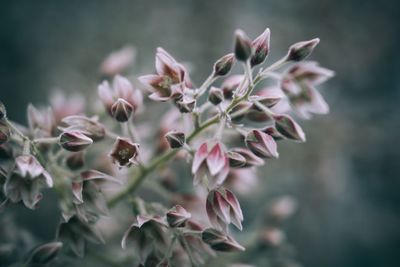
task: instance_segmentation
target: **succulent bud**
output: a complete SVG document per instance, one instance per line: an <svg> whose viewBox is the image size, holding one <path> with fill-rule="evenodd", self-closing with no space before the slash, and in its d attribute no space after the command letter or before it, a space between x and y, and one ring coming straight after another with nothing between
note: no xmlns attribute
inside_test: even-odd
<svg viewBox="0 0 400 267"><path fill-rule="evenodd" d="M216 229L208 228L202 232L202 241L211 246L211 248L217 251L230 252L239 251L243 251L246 249L238 243L232 238L217 230Z"/></svg>
<svg viewBox="0 0 400 267"><path fill-rule="evenodd" d="M183 226L186 222L191 216L191 214L185 210L182 206L178 205L176 205L166 213L166 216L168 224L172 227L179 227Z"/></svg>
<svg viewBox="0 0 400 267"><path fill-rule="evenodd" d="M320 41L319 37L308 41L304 41L296 43L291 46L290 47L287 55L286 58L287 61L301 61L308 57L313 51L316 46Z"/></svg>
<svg viewBox="0 0 400 267"><path fill-rule="evenodd" d="M26 260L25 266L33 267L38 266L43 266L47 265L54 260L62 248L63 244L64 243L58 242L52 242L39 246L32 250L27 261Z"/></svg>
<svg viewBox="0 0 400 267"><path fill-rule="evenodd" d="M241 167L245 166L246 164L246 158L242 155L239 153L232 151L228 151L227 154L229 161L229 166L234 168Z"/></svg>
<svg viewBox="0 0 400 267"><path fill-rule="evenodd" d="M6 118L6 109L3 103L0 101L0 120L4 118Z"/></svg>
<svg viewBox="0 0 400 267"><path fill-rule="evenodd" d="M223 91L219 88L213 87L211 87L209 92L208 99L212 104L217 105L221 103L224 99L224 95Z"/></svg>
<svg viewBox="0 0 400 267"><path fill-rule="evenodd" d="M84 134L90 138L94 141L98 141L104 138L105 136L105 126L99 122L97 118L95 117L91 118L85 117L87 116L75 115L71 115L73 116L69 116L62 119L63 120L61 121L69 126L65 129L62 130L76 130L84 132Z"/></svg>
<svg viewBox="0 0 400 267"><path fill-rule="evenodd" d="M234 50L235 56L237 60L245 62L246 61L251 57L252 53L251 41L247 35L246 36L245 32L240 29L235 31L235 39Z"/></svg>
<svg viewBox="0 0 400 267"><path fill-rule="evenodd" d="M222 57L216 61L213 68L214 76L224 76L228 74L232 68L235 62L235 54L234 56L233 52Z"/></svg>
<svg viewBox="0 0 400 267"><path fill-rule="evenodd" d="M256 166L261 166L264 164L264 160L260 158L255 155L249 150L245 148L235 148L231 150L231 152L235 152L241 155L245 158L246 162L244 166L242 167L244 168Z"/></svg>
<svg viewBox="0 0 400 267"><path fill-rule="evenodd" d="M251 66L255 66L260 64L263 63L268 55L270 48L270 31L268 27L264 32L253 41L251 45L254 51L254 53L252 57L251 58Z"/></svg>
<svg viewBox="0 0 400 267"><path fill-rule="evenodd" d="M2 119L0 119L0 145L7 142L9 140L10 134L10 130L4 118Z"/></svg>
<svg viewBox="0 0 400 267"><path fill-rule="evenodd" d="M113 162L118 164L120 168L121 167L125 166L129 167L132 164L136 164L136 157L138 156L139 148L139 144L130 142L128 139L118 137L116 141L110 154L110 156L113 160Z"/></svg>
<svg viewBox="0 0 400 267"><path fill-rule="evenodd" d="M128 121L132 114L133 110L133 108L131 104L125 100L121 98L119 98L111 107L111 113L114 118L118 121L120 122L124 122Z"/></svg>
<svg viewBox="0 0 400 267"><path fill-rule="evenodd" d="M276 130L282 135L287 138L290 139L301 142L305 142L306 138L304 133L301 127L297 123L294 119L287 115L281 114L283 115L278 115L274 116Z"/></svg>
<svg viewBox="0 0 400 267"><path fill-rule="evenodd" d="M165 137L171 148L178 148L182 147L185 143L185 135L183 132L171 131L165 135Z"/></svg>
<svg viewBox="0 0 400 267"><path fill-rule="evenodd" d="M85 135L80 131L76 131L72 130L70 131L66 131L61 134L59 138L59 142L62 147L67 150L73 152L77 152L82 150L86 148L93 143L93 140Z"/></svg>
<svg viewBox="0 0 400 267"><path fill-rule="evenodd" d="M278 158L279 156L276 143L272 137L272 136L258 130L252 130L246 137L246 144L249 149L256 155L262 158Z"/></svg>
<svg viewBox="0 0 400 267"><path fill-rule="evenodd" d="M277 129L271 126L272 127L268 127L263 130L262 131L267 134L273 137L275 141L280 140L284 138L277 130Z"/></svg>

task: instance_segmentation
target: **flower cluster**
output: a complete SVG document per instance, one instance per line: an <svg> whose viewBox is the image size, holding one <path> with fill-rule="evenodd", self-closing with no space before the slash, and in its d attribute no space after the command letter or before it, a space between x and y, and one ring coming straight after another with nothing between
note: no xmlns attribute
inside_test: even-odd
<svg viewBox="0 0 400 267"><path fill-rule="evenodd" d="M68 99L59 93L52 101L53 105L47 108L28 107L28 127L18 125L9 119L4 105L0 103L0 157L1 209L21 202L30 209L36 209L42 200L48 198L45 188L52 188L57 195L61 217L55 242L37 246L30 255L26 264L48 264L61 252L71 252L82 257L87 253L95 253L91 243L107 243L117 235L120 239L125 255L109 264L129 266L198 266L222 252L244 251L245 247L235 240L236 235L231 224L241 231L246 227L246 211L242 211L238 195L250 192L256 180L256 168L279 157L278 143L287 140L305 143L306 137L296 118L310 119L313 114L326 114L330 109L316 87L335 74L313 61L305 61L320 41L315 39L294 44L280 60L266 67L262 67L270 53L270 30L268 28L252 41L241 29L235 32L233 51L219 58L213 65L209 76L199 87L191 82L188 69L163 48L157 48L155 59L155 73L138 77L138 83L121 75L133 62L135 51L130 46L113 53L105 59L100 68L106 78L98 87L98 102L91 100L85 105L76 97ZM277 247L284 242L284 235L278 223L290 216L295 210L295 202L287 197L273 203L269 211L269 220L260 233L256 248ZM151 101L171 103L169 110L165 108L159 124L149 124L144 115L151 113ZM126 218L104 227L101 217L113 215ZM194 186L182 190L181 181L189 179ZM242 73L231 73L235 64L243 69ZM95 110L95 116L84 115ZM101 232L110 229L105 238ZM121 204L118 209L113 209L114 205ZM269 79L268 87L263 83ZM148 93L148 99L142 96Z"/></svg>

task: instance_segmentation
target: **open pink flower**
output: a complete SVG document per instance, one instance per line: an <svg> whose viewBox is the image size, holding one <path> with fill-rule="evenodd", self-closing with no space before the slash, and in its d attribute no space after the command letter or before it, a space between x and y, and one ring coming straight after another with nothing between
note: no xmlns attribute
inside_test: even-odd
<svg viewBox="0 0 400 267"><path fill-rule="evenodd" d="M228 174L229 170L229 160L225 150L222 144L218 142L214 144L210 149L206 141L199 147L194 156L192 167L192 173L195 175L194 180L194 185L198 184L202 181L204 176L206 176L209 178L208 182L211 187L222 184Z"/></svg>
<svg viewBox="0 0 400 267"><path fill-rule="evenodd" d="M182 88L191 88L192 84L189 77L188 72L184 66L176 61L171 55L162 48L158 47L156 52L155 65L157 74L146 75L139 77L139 81L146 86L153 93L149 96L152 100L159 101L166 101L170 99L175 99L180 97L184 93Z"/></svg>

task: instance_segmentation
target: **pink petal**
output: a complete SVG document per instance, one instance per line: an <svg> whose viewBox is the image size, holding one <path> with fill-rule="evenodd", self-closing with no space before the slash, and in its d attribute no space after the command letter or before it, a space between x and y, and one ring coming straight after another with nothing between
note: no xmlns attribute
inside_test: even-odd
<svg viewBox="0 0 400 267"><path fill-rule="evenodd" d="M195 174L205 159L207 158L208 154L208 147L206 142L205 142L198 148L194 156L192 168L192 173Z"/></svg>
<svg viewBox="0 0 400 267"><path fill-rule="evenodd" d="M211 175L213 176L220 172L221 170L224 166L226 158L225 154L224 154L221 146L220 143L218 143L214 145L207 157L207 165Z"/></svg>

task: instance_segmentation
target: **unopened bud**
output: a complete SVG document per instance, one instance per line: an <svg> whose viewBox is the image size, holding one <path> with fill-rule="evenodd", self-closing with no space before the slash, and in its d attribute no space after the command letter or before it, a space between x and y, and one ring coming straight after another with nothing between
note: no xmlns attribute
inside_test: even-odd
<svg viewBox="0 0 400 267"><path fill-rule="evenodd" d="M33 267L38 266L47 266L50 262L54 260L62 248L63 244L64 243L58 242L52 242L40 246L34 249L31 253L27 261L25 266Z"/></svg>
<svg viewBox="0 0 400 267"><path fill-rule="evenodd" d="M183 132L171 131L165 135L165 137L169 144L171 148L179 148L183 146L185 142L185 135Z"/></svg>
<svg viewBox="0 0 400 267"><path fill-rule="evenodd" d="M0 119L0 145L7 142L9 140L10 136L10 131L9 127L6 122L4 118L2 119Z"/></svg>
<svg viewBox="0 0 400 267"><path fill-rule="evenodd" d="M277 128L275 128L271 126L272 127L267 127L267 128L263 130L263 132L273 137L275 141L276 140L280 140L284 138L276 129Z"/></svg>
<svg viewBox="0 0 400 267"><path fill-rule="evenodd" d="M178 227L183 226L186 222L191 216L191 214L185 210L182 206L178 205L176 205L166 213L166 216L168 224L172 227Z"/></svg>
<svg viewBox="0 0 400 267"><path fill-rule="evenodd" d="M241 30L236 30L235 35L235 40L234 49L235 57L240 61L244 61L244 62L251 57L252 53L251 41L247 35Z"/></svg>
<svg viewBox="0 0 400 267"><path fill-rule="evenodd" d="M301 142L305 142L306 138L304 133L301 127L290 116L282 114L283 115L278 115L274 116L275 123L276 129L280 134L289 139L295 140Z"/></svg>
<svg viewBox="0 0 400 267"><path fill-rule="evenodd" d="M253 153L259 157L264 158L278 158L279 156L276 143L272 137L272 136L258 130L252 130L246 137L246 144L247 146Z"/></svg>
<svg viewBox="0 0 400 267"><path fill-rule="evenodd" d="M214 76L224 76L228 74L232 68L235 62L235 55L232 53L230 53L218 59L214 65L213 72L214 70Z"/></svg>
<svg viewBox="0 0 400 267"><path fill-rule="evenodd" d="M208 99L212 104L217 105L221 103L224 99L224 95L222 90L219 88L215 87L211 87L209 93Z"/></svg>
<svg viewBox="0 0 400 267"><path fill-rule="evenodd" d="M210 245L211 248L217 251L231 252L238 251L244 251L245 249L244 247L237 243L234 239L215 229L209 228L202 232L202 239L206 244Z"/></svg>
<svg viewBox="0 0 400 267"><path fill-rule="evenodd" d="M246 158L242 155L239 153L233 151L229 151L228 153L227 151L228 160L229 158L229 163L230 167L234 168L243 167L245 164L246 166Z"/></svg>
<svg viewBox="0 0 400 267"><path fill-rule="evenodd" d="M60 145L65 149L72 152L77 152L82 150L86 148L93 143L93 140L88 137L81 132L79 131L66 131L61 134L59 140Z"/></svg>
<svg viewBox="0 0 400 267"><path fill-rule="evenodd" d="M292 45L289 49L286 60L289 61L301 61L308 57L313 51L316 46L320 41L319 37L308 41L299 42Z"/></svg>
<svg viewBox="0 0 400 267"><path fill-rule="evenodd" d="M118 121L120 122L124 122L128 121L133 111L133 108L131 104L125 100L121 98L119 98L111 107L111 113L114 118Z"/></svg>
<svg viewBox="0 0 400 267"><path fill-rule="evenodd" d="M260 64L263 63L268 55L270 48L270 31L268 27L265 31L252 42L252 47L254 51L254 53L251 59L251 66L255 66Z"/></svg>

